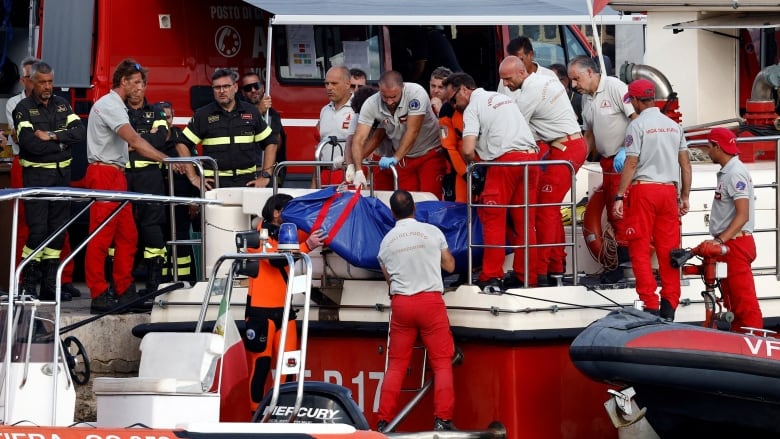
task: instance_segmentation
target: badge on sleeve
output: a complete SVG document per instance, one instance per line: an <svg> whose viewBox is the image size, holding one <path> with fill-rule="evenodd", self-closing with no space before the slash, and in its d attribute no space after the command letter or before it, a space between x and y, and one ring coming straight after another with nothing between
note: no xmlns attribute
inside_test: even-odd
<svg viewBox="0 0 780 439"><path fill-rule="evenodd" d="M421 106L420 101L417 99L412 99L409 103L409 108L412 110L419 110Z"/></svg>
<svg viewBox="0 0 780 439"><path fill-rule="evenodd" d="M631 135L627 135L625 139L625 146L628 147L632 145L633 143L633 136Z"/></svg>
<svg viewBox="0 0 780 439"><path fill-rule="evenodd" d="M744 191L746 187L746 183L743 181L737 181L735 185L736 190L740 191Z"/></svg>

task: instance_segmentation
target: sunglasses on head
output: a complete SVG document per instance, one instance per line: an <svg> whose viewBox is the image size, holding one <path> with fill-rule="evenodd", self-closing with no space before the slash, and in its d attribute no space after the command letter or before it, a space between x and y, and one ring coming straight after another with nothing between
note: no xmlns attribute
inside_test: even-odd
<svg viewBox="0 0 780 439"><path fill-rule="evenodd" d="M139 72L142 72L142 67L140 63L136 63L132 66Z"/></svg>
<svg viewBox="0 0 780 439"><path fill-rule="evenodd" d="M242 90L245 92L250 92L255 90L259 90L264 87L258 82L253 82L255 83L250 83L242 86Z"/></svg>

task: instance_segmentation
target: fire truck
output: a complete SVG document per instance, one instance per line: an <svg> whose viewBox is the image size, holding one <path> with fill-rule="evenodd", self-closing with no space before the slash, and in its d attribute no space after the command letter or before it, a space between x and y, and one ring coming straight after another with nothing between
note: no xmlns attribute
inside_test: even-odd
<svg viewBox="0 0 780 439"><path fill-rule="evenodd" d="M498 79L497 68L509 40L519 35L529 35L537 46L538 60L541 64L565 63L574 56L594 53L580 27L555 22L557 12L542 11L543 15L533 15L525 10L513 25L498 24L503 17L494 15L485 20L475 20L473 15L444 21L439 12L413 21L394 21L379 14L368 21L347 16L336 24L331 17L323 17L320 22L280 24L278 7L283 7L285 2L226 0L74 0L70 1L32 0L28 2L5 2L6 8L0 9L6 19L3 80L0 84L0 97L13 95L19 88L14 72L15 64L31 52L55 67L55 84L72 103L74 110L86 120L93 102L110 90L113 70L122 59L132 57L149 70L147 98L150 102L169 101L175 109L175 125L185 125L195 109L211 101L210 75L216 68L227 67L242 73L253 71L265 78L276 109L281 113L287 137L287 160L313 160L318 136L315 128L320 110L328 101L322 81L328 68L340 64L362 68L368 75L368 81L375 83L384 70L395 69L411 80L416 31L424 24L438 23L451 45L463 69L474 76L478 84L494 90ZM292 168L287 180L308 181L309 168ZM73 167L74 179L79 177L85 165L82 160ZM586 24L583 6L578 3L578 25ZM418 78L419 82L427 86L427 78ZM77 147L74 151L77 163L80 155Z"/></svg>

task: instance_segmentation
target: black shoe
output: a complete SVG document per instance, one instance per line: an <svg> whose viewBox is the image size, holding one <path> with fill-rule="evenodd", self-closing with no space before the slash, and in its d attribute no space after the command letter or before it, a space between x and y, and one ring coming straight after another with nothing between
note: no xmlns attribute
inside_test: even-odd
<svg viewBox="0 0 780 439"><path fill-rule="evenodd" d="M600 282L603 284L614 284L619 282L624 279L624 273L622 267L618 267L618 268L602 273L600 277Z"/></svg>
<svg viewBox="0 0 780 439"><path fill-rule="evenodd" d="M450 420L444 420L439 418L435 418L434 422L433 431L453 431L457 430L452 421Z"/></svg>
<svg viewBox="0 0 780 439"><path fill-rule="evenodd" d="M675 309L671 306L670 302L662 298L660 302L660 308L659 313L660 317L668 321L674 321L675 315Z"/></svg>
<svg viewBox="0 0 780 439"><path fill-rule="evenodd" d="M387 428L388 422L383 420L380 420L377 425L377 431L381 433L385 432L386 428Z"/></svg>
<svg viewBox="0 0 780 439"><path fill-rule="evenodd" d="M503 291L503 287L502 280L498 278L492 278L485 281L481 281L477 280L474 284L478 287L485 293L490 294L495 294L499 293Z"/></svg>
<svg viewBox="0 0 780 439"><path fill-rule="evenodd" d="M42 271L41 262L36 260L32 260L25 266L21 273L21 280L18 289L19 293L37 297L39 285L41 283L42 275Z"/></svg>
<svg viewBox="0 0 780 439"><path fill-rule="evenodd" d="M113 296L112 291L109 287L107 290L102 293L97 297L92 299L90 310L90 314L100 314L113 310L117 305L117 301Z"/></svg>
<svg viewBox="0 0 780 439"><path fill-rule="evenodd" d="M147 304L146 301L142 300L137 292L134 284L131 284L123 294L119 295L118 300L118 304L125 307L123 312L136 312L141 313L151 311L152 307L151 303Z"/></svg>
<svg viewBox="0 0 780 439"><path fill-rule="evenodd" d="M66 283L62 285L61 289L63 293L67 292L72 296L70 297L76 298L81 297L82 294L80 290L71 283Z"/></svg>
<svg viewBox="0 0 780 439"><path fill-rule="evenodd" d="M41 267L42 274L40 295L40 299L54 301L56 294L56 287L57 271L59 267L59 259L48 259L41 262ZM60 295L60 302L72 301L72 295L67 291L61 288Z"/></svg>
<svg viewBox="0 0 780 439"><path fill-rule="evenodd" d="M509 272L502 281L503 289L523 288L524 284L522 280L519 279L517 275L513 272Z"/></svg>
<svg viewBox="0 0 780 439"><path fill-rule="evenodd" d="M537 277L537 286L540 287L546 287L553 286L556 284L553 282L551 282L550 278L545 274L538 274Z"/></svg>
<svg viewBox="0 0 780 439"><path fill-rule="evenodd" d="M145 264L147 273L145 286L147 292L154 292L158 289L163 277L163 270L165 263L165 259L162 257L157 257L153 258L145 259Z"/></svg>

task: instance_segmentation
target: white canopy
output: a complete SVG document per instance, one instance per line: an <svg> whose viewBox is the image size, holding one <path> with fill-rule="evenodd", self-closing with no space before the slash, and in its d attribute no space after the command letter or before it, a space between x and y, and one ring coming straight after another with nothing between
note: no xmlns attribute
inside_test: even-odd
<svg viewBox="0 0 780 439"><path fill-rule="evenodd" d="M590 24L590 19L586 0L540 0L515 2L503 0L360 0L352 2L325 0L245 0L245 2L273 14L272 24L281 25L323 24L342 25L464 25L533 24ZM622 15L607 6L596 18L598 24L644 24L644 15Z"/></svg>

